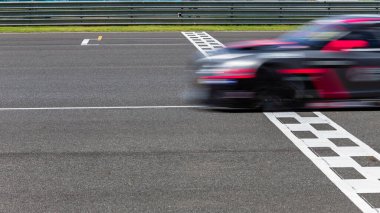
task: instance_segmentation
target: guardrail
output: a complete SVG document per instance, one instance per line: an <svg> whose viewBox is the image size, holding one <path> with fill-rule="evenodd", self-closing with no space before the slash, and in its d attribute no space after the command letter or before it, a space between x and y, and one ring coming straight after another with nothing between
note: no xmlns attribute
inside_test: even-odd
<svg viewBox="0 0 380 213"><path fill-rule="evenodd" d="M195 24L302 24L316 18L333 15L352 14L380 14L380 2L285 2L281 1L263 2L226 2L222 1L208 2L204 1L190 2L118 2L113 2L6 2L0 3L0 25L94 25L124 25L147 24L184 24L188 25Z"/></svg>

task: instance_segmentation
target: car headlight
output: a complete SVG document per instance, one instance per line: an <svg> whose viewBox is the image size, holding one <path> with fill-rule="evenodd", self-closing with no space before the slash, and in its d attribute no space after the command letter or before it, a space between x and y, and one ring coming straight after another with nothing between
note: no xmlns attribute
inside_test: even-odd
<svg viewBox="0 0 380 213"><path fill-rule="evenodd" d="M227 70L240 69L255 69L259 64L260 63L256 61L242 60L230 60L222 63L209 65L204 65L195 73L203 75L206 74L214 74L223 73Z"/></svg>

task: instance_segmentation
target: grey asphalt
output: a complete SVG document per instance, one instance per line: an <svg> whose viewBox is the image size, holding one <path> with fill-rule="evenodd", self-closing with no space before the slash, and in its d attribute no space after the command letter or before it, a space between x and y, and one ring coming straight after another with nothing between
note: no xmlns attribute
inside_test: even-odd
<svg viewBox="0 0 380 213"><path fill-rule="evenodd" d="M0 212L360 212L357 208L288 139L261 113L222 113L183 108L173 109L100 109L0 111ZM192 72L188 66L197 50L179 32L167 33L93 33L37 34L0 34L0 54L2 65L0 69L0 107L67 107L188 105L182 98ZM379 112L325 112L329 117L375 148L380 148L376 143L379 133ZM240 33L212 32L212 36L224 43L247 39L273 37L276 33ZM96 46L79 46L84 38L93 39L89 44L100 44ZM100 41L95 40L100 34L104 38Z"/></svg>

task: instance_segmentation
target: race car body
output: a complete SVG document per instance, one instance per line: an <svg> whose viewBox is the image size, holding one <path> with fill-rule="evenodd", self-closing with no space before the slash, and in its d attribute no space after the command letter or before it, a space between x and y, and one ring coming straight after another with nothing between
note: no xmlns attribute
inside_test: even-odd
<svg viewBox="0 0 380 213"><path fill-rule="evenodd" d="M217 107L242 108L250 108L268 110L279 110L293 108L318 108L377 106L380 96L380 16L340 16L324 19L316 20L298 31L285 34L276 39L268 40L245 41L231 44L225 48L215 51L212 55L196 61L196 86L198 93L197 100L208 106Z"/></svg>

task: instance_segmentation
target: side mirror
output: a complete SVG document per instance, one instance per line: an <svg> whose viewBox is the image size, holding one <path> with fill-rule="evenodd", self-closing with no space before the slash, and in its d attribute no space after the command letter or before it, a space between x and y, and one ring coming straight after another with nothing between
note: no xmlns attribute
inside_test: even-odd
<svg viewBox="0 0 380 213"><path fill-rule="evenodd" d="M322 48L322 51L344 51L356 48L365 48L369 46L367 41L361 40L335 40L331 41Z"/></svg>

